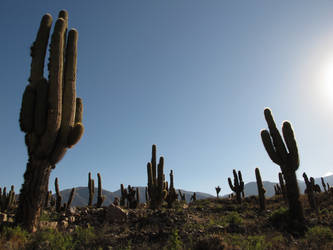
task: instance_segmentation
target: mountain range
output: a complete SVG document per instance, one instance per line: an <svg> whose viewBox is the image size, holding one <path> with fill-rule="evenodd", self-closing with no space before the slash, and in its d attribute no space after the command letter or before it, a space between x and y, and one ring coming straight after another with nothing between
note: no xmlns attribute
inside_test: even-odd
<svg viewBox="0 0 333 250"><path fill-rule="evenodd" d="M77 187L76 190L74 199L71 206L87 206L89 196L88 187ZM103 205L107 206L113 201L115 197L120 197L121 193L120 189L113 192L103 189L102 193L105 197ZM245 196L257 195L257 186L256 182L250 182L244 185L244 190ZM263 181L263 184L266 191L266 197L271 197L275 194L274 189L275 182ZM62 196L62 202L67 202L71 189L65 189L60 192ZM197 199L202 199L216 197L210 194L200 192L196 192ZM140 197L140 202L146 202L145 197L145 187L139 187ZM180 189L183 194L185 192L186 202L190 202L190 199L194 191L187 191ZM304 193L306 186L304 181L298 179L298 183L301 193ZM324 177L325 183L329 183L333 188L333 175L329 175L331 176ZM315 178L315 183L320 185L321 189L322 187L321 182L321 178ZM97 201L97 188L95 188L95 193L93 201L94 205Z"/></svg>

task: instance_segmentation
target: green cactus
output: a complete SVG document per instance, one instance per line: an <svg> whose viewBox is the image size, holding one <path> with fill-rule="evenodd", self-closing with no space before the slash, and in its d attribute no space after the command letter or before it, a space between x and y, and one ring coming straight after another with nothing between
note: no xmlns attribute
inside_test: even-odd
<svg viewBox="0 0 333 250"><path fill-rule="evenodd" d="M255 171L257 185L258 191L259 200L260 208L263 212L266 208L266 203L265 194L266 190L264 188L261 177L260 172L258 168L256 168Z"/></svg>
<svg viewBox="0 0 333 250"><path fill-rule="evenodd" d="M94 179L91 178L91 174L89 171L88 176L88 189L89 195L88 206L92 206L95 190Z"/></svg>
<svg viewBox="0 0 333 250"><path fill-rule="evenodd" d="M299 159L297 146L293 130L291 124L287 121L283 123L282 129L284 140L284 142L277 128L272 115L271 110L267 108L264 113L267 124L268 124L269 130L265 130L261 131L261 137L265 148L269 156L273 162L280 166L284 178L286 183L286 191L288 202L290 218L290 222L294 222L293 225L295 230L301 233L305 231L305 224L303 208L299 198L300 195L296 175L296 171L299 166Z"/></svg>
<svg viewBox="0 0 333 250"><path fill-rule="evenodd" d="M217 200L219 198L219 194L221 190L222 189L218 186L216 187L215 188L217 196Z"/></svg>
<svg viewBox="0 0 333 250"><path fill-rule="evenodd" d="M161 207L164 199L165 199L167 195L167 191L165 188L165 177L163 173L164 167L164 158L162 157L161 156L157 167L157 173L156 170L156 145L152 145L152 155L151 162L148 162L147 166L148 184L148 192L150 199L149 205L151 209L157 209Z"/></svg>
<svg viewBox="0 0 333 250"><path fill-rule="evenodd" d="M23 95L19 121L21 130L26 133L25 140L27 146L29 159L24 177L24 183L21 188L19 202L15 221L29 231L36 231L39 219L45 200L48 190L48 183L51 170L55 168L55 164L60 161L68 149L78 142L82 135L84 128L82 124L82 100L76 97L76 81L77 47L78 32L74 29L70 30L67 35L68 15L66 11L60 11L51 39L49 62L48 66L49 74L49 80L45 79L43 75L44 69L44 64L52 22L52 18L50 14L43 15L36 39L31 48L31 58L32 56L29 84L26 88Z"/></svg>
<svg viewBox="0 0 333 250"><path fill-rule="evenodd" d="M165 189L167 190L167 193L166 200L168 204L168 208L172 208L174 203L178 198L178 194L177 194L175 189L174 186L174 181L173 170L171 170L170 173L170 187Z"/></svg>
<svg viewBox="0 0 333 250"><path fill-rule="evenodd" d="M242 175L240 171L238 171L238 176L236 171L234 168L233 172L234 178L234 184L232 184L231 178L228 178L228 182L231 190L236 193L236 199L238 203L241 203L242 199L242 197L241 196L244 191L244 183L242 179Z"/></svg>
<svg viewBox="0 0 333 250"><path fill-rule="evenodd" d="M65 210L69 210L71 206L71 204L74 198L75 194L75 188L72 188L72 189L69 196L68 200L65 207Z"/></svg>
<svg viewBox="0 0 333 250"><path fill-rule="evenodd" d="M99 207L97 208L101 207L105 199L105 197L106 196L102 195L102 188L101 177L100 173L97 174L98 180L98 191L97 202L96 207Z"/></svg>
<svg viewBox="0 0 333 250"><path fill-rule="evenodd" d="M58 178L55 178L55 183L56 199L56 211L58 212L62 211L61 210L62 197L59 190Z"/></svg>

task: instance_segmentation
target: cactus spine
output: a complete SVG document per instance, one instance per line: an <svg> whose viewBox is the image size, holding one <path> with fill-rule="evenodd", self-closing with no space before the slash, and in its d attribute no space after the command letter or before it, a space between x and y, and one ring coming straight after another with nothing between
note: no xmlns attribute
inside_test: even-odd
<svg viewBox="0 0 333 250"><path fill-rule="evenodd" d="M29 84L26 88L23 95L19 121L21 130L26 133L25 140L27 146L29 159L24 177L24 181L20 193L19 204L16 216L16 222L29 231L36 231L40 215L47 195L50 172L61 159L69 148L79 141L83 133L84 128L82 124L82 100L76 97L76 81L77 47L78 32L74 29L70 30L67 36L68 16L67 11L60 11L59 16L55 24L54 30L51 38L49 62L48 66L49 74L49 80L45 79L43 75L45 58L52 21L51 14L46 14L42 18L36 39L31 48L31 58L32 56Z"/></svg>
<svg viewBox="0 0 333 250"><path fill-rule="evenodd" d="M267 108L264 112L266 121L270 130L261 130L261 137L265 148L269 156L273 162L280 166L283 176L286 182L286 190L291 221L296 221L295 225L297 230L301 232L305 231L303 207L299 199L300 195L296 175L296 171L299 166L299 161L298 150L293 130L291 124L287 121L283 123L282 129L284 140L284 142L277 128L272 115L271 110Z"/></svg>
<svg viewBox="0 0 333 250"><path fill-rule="evenodd" d="M91 178L91 174L89 171L88 176L88 189L89 195L88 206L92 206L94 196L95 188L94 183L94 179Z"/></svg>
<svg viewBox="0 0 333 250"><path fill-rule="evenodd" d="M101 177L100 173L97 174L98 180L98 194L96 207L99 207L97 208L101 207L103 202L104 202L105 198L104 194L103 196L102 193L102 188Z"/></svg>
<svg viewBox="0 0 333 250"><path fill-rule="evenodd" d="M244 191L244 183L242 179L242 176L241 171L238 171L238 176L236 171L234 168L233 172L234 178L234 184L232 184L231 178L228 178L228 182L231 190L236 193L236 199L238 203L241 203L242 198L241 196Z"/></svg>
<svg viewBox="0 0 333 250"><path fill-rule="evenodd" d="M266 190L264 189L261 177L260 172L258 168L256 168L255 171L257 185L258 191L259 200L260 208L262 211L266 209L266 205L265 194Z"/></svg>
<svg viewBox="0 0 333 250"><path fill-rule="evenodd" d="M156 145L152 145L152 155L151 162L148 162L147 166L148 184L148 192L150 199L150 208L153 209L157 209L161 207L164 199L166 198L167 194L167 190L165 189L165 185L164 181L165 177L163 173L164 167L164 159L161 155L157 168L157 174L156 171Z"/></svg>

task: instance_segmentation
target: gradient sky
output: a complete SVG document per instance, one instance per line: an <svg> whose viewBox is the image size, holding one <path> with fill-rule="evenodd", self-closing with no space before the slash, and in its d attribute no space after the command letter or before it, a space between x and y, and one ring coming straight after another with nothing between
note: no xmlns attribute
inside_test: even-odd
<svg viewBox="0 0 333 250"><path fill-rule="evenodd" d="M146 163L151 159L151 144L157 144L158 154L165 156L165 172L167 181L170 168L174 170L176 188L215 194L214 186L221 185L223 194L231 192L226 179L232 176L232 169L242 170L244 182L255 181L254 169L259 166L263 180L276 181L279 169L269 158L261 142L260 131L267 127L263 113L265 107L271 107L278 127L287 119L293 124L299 150L301 164L297 173L299 180L304 171L310 176L319 177L333 171L332 145L333 127L333 1L296 0L292 1L255 0L247 1L196 0L84 1L28 1L2 0L0 4L0 29L2 33L0 41L0 80L2 88L0 102L1 124L0 137L0 186L15 185L17 193L22 183L27 160L24 134L20 131L18 120L22 95L29 76L31 58L29 49L35 38L41 18L46 13L50 13L55 19L62 8L69 11L69 26L77 29L79 33L78 52L77 95L83 98L85 134L79 143L69 151L51 174L50 187L53 191L54 178L58 176L61 189L87 185L88 171L96 178L97 171L102 174L103 188L113 191L119 188L120 183L143 186L147 184Z"/></svg>

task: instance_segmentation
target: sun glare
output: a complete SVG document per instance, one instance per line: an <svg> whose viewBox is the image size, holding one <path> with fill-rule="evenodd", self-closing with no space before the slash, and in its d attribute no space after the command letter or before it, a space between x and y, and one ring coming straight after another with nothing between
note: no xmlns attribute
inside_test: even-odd
<svg viewBox="0 0 333 250"><path fill-rule="evenodd" d="M322 67L320 75L320 86L322 94L322 96L330 102L333 107L333 60L331 60L331 61L327 63Z"/></svg>

